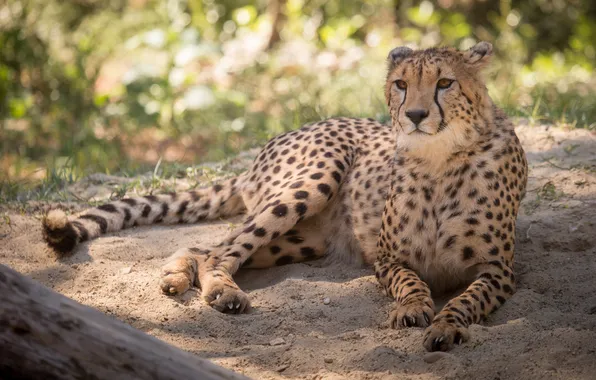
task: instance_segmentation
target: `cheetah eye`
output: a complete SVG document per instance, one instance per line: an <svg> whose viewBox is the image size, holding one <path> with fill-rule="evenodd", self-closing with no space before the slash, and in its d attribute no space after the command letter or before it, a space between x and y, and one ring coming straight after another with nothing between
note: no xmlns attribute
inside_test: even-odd
<svg viewBox="0 0 596 380"><path fill-rule="evenodd" d="M393 83L395 83L397 87L398 88L402 90L405 90L407 87L407 83L405 81L401 80L397 80Z"/></svg>
<svg viewBox="0 0 596 380"><path fill-rule="evenodd" d="M437 88L441 89L445 89L449 88L454 81L454 80L446 78L441 78L437 83Z"/></svg>

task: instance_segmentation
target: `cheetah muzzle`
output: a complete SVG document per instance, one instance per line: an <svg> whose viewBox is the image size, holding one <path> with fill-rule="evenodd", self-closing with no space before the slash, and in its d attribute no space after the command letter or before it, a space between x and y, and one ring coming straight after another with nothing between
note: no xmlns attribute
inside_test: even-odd
<svg viewBox="0 0 596 380"><path fill-rule="evenodd" d="M208 249L190 248L177 251L164 266L159 286L166 295L182 294L193 286L200 287L205 302L223 313L242 313L251 309L248 297L231 278L240 267L263 268L331 256L338 260L363 262L373 266L379 283L396 304L388 320L393 328L425 327L423 346L430 351L445 351L469 339L468 325L479 322L506 301L515 291L513 268L516 215L527 182L527 165L524 152L509 120L493 103L480 76L491 55L492 46L483 41L466 51L444 48L417 50L401 47L389 52L385 94L392 125L383 125L371 119L335 118L314 123L270 139L246 173L207 188L181 193L123 199L94 208L77 217L68 218L61 210L52 210L43 221L44 240L60 256L73 251L77 244L123 228L156 223L196 223L245 213L244 224L230 232L220 245ZM431 296L463 287L467 289L447 303L441 310L436 310Z"/></svg>

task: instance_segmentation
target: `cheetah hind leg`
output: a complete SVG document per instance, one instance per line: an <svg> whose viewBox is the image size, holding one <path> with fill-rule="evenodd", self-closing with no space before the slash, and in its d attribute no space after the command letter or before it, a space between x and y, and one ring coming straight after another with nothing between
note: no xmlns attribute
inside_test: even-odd
<svg viewBox="0 0 596 380"><path fill-rule="evenodd" d="M177 251L162 268L162 276L160 282L160 286L163 292L168 295L182 294L194 285L202 288L202 296L207 304L221 312L230 313L240 313L248 311L251 306L247 296L235 283L230 276L225 275L219 276L208 284L200 284L199 277L209 282L209 276L201 276L199 272L213 271L214 267L220 262L221 248L216 248L212 251L195 248L188 248ZM245 261L242 267L247 268L266 268L317 259L323 256L325 252L325 245L324 238L310 222L303 221L283 235L273 240L267 245L260 248L249 258Z"/></svg>
<svg viewBox="0 0 596 380"><path fill-rule="evenodd" d="M321 258L325 255L326 250L325 237L321 232L315 217L313 219L300 222L293 228L289 230L283 235L273 240L267 245L260 248L249 258L243 263L242 267L252 269L261 269L314 260Z"/></svg>
<svg viewBox="0 0 596 380"><path fill-rule="evenodd" d="M160 283L160 287L163 293L170 296L181 295L194 286L201 287L203 299L212 307L221 312L233 314L247 312L250 308L250 303L248 297L235 283L231 278L223 277L217 284L201 284L199 277L207 271L213 271L221 259L217 247L213 251L197 248L185 248L179 250L169 258L167 262L162 268Z"/></svg>
<svg viewBox="0 0 596 380"><path fill-rule="evenodd" d="M217 248L217 251L213 251L204 266L199 266L199 279L202 289L202 297L212 308L225 313L241 313L249 310L250 306L248 297L235 282L232 277L241 266L251 268L265 268L316 259L324 255L325 251L324 238L318 230L310 228L310 220L304 220L259 248L255 247L256 240L242 242L243 239L252 238L253 234L246 234L237 238L231 246ZM242 248L252 252L239 253Z"/></svg>

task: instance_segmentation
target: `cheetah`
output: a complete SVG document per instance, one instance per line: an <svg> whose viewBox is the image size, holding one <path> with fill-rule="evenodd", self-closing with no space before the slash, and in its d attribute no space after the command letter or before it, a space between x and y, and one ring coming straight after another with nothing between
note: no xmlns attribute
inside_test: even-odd
<svg viewBox="0 0 596 380"><path fill-rule="evenodd" d="M120 229L155 223L196 223L244 213L246 218L218 246L180 249L162 267L160 288L167 295L180 295L193 286L200 287L203 301L220 312L237 314L250 311L249 298L231 278L240 267L263 268L326 257L339 261L372 265L381 288L395 301L388 321L393 328L424 327L423 346L427 351L446 351L469 340L468 326L481 321L516 292L513 268L516 215L527 183L527 164L524 151L506 115L494 105L481 78L481 69L489 63L493 45L482 41L464 52L453 48L412 49L401 46L390 51L384 92L392 123L385 125L371 119L335 118L310 124L270 139L247 172L207 188L186 192L129 198L107 203L70 219L60 210L51 210L43 221L44 239L61 256L73 251L77 244ZM466 288L437 312L431 296Z"/></svg>

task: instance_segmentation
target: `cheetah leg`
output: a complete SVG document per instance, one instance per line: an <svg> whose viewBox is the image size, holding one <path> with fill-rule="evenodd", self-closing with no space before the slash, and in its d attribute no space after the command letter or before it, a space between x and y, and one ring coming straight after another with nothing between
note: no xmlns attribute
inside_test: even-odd
<svg viewBox="0 0 596 380"><path fill-rule="evenodd" d="M159 284L163 292L170 295L181 294L185 292L194 285L201 285L203 298L212 307L219 311L229 313L241 313L247 311L251 307L248 298L245 293L241 291L234 281L226 264L226 258L235 256L230 254L226 247L219 247L212 251L203 251L196 248L183 249L174 254L162 270L162 278ZM260 248L244 262L244 267L255 268L264 268L315 259L324 255L325 250L324 237L313 229L299 228L304 222L276 238L269 244ZM242 243L243 248L250 248L247 243Z"/></svg>
<svg viewBox="0 0 596 380"><path fill-rule="evenodd" d="M260 248L241 266L244 268L266 268L288 264L302 262L312 260L323 257L326 251L325 236L320 232L320 228L309 219L298 224L293 228L267 245Z"/></svg>
<svg viewBox="0 0 596 380"><path fill-rule="evenodd" d="M232 278L241 265L245 263L256 252L292 229L298 221L318 213L327 204L327 197L324 202L306 204L302 201L294 204L278 203L284 207L282 213L275 207L262 211L254 220L254 222L246 227L242 234L235 238L233 243L229 246L217 248L204 266L200 266L198 274L204 300L218 311L227 312L241 312L247 310L249 306L248 298L245 293L241 291ZM305 256L311 256L312 247L302 247L300 251L305 252Z"/></svg>
<svg viewBox="0 0 596 380"><path fill-rule="evenodd" d="M325 252L325 237L309 225L308 221L304 221L278 238L273 240L269 245L260 248L241 266L247 268L265 268L292 263L297 263L322 257ZM181 294L194 286L200 286L199 277L200 268L213 264L217 259L211 257L211 251L197 248L185 248L176 252L163 267L160 283L160 287L165 294L172 295ZM229 299L219 302L222 292L207 300L212 306L221 311L239 313L246 311L248 304L242 297L242 293L236 294L237 287L234 282L228 282L224 276L225 286L229 291L225 292ZM233 310L227 305L233 301ZM234 295L241 298L236 299L230 298ZM237 310L236 305L241 305Z"/></svg>
<svg viewBox="0 0 596 380"><path fill-rule="evenodd" d="M411 327L425 327L429 326L435 314L434 309L434 303L431 297L428 285L421 280L415 272L398 263L385 263L378 261L375 264L376 276L387 294L393 297L396 301L396 305L389 318L388 323L392 328Z"/></svg>
<svg viewBox="0 0 596 380"><path fill-rule="evenodd" d="M230 276L224 276L219 268L222 258L218 253L217 248L212 251L195 248L185 248L176 252L162 268L160 287L165 294L172 295L181 295L195 285L201 287L203 296L206 302L219 311L231 313L241 313L246 311L251 307L248 298L238 287ZM212 276L221 280L216 285L206 289L199 279L212 271L218 271Z"/></svg>
<svg viewBox="0 0 596 380"><path fill-rule="evenodd" d="M245 228L244 226L240 226L235 228L230 232L226 235L225 239L216 246L219 247L228 246L232 244L233 244L234 240L242 233Z"/></svg>
<svg viewBox="0 0 596 380"><path fill-rule="evenodd" d="M478 323L505 302L515 291L514 276L512 270L500 262L496 261L485 265L476 280L459 296L448 302L442 310L434 319L431 326L426 330L423 345L429 351L446 351L452 348L454 344L461 344L469 339L468 325Z"/></svg>
<svg viewBox="0 0 596 380"><path fill-rule="evenodd" d="M197 271L198 281L202 289L202 296L207 303L219 311L230 313L236 313L247 311L250 306L248 298L232 279L232 275L256 252L288 232L298 223L316 215L324 209L337 193L343 176L336 172L316 177L318 181L305 184L305 178L298 178L281 194L273 199L252 217L248 218L240 234L236 231L232 232L232 241L227 245L216 247L199 263ZM179 257L174 260L180 271L186 265L193 265L184 257ZM305 246L300 248L300 254L311 256L313 247ZM167 281L162 284L162 289L169 288ZM192 285L191 280L186 281Z"/></svg>

